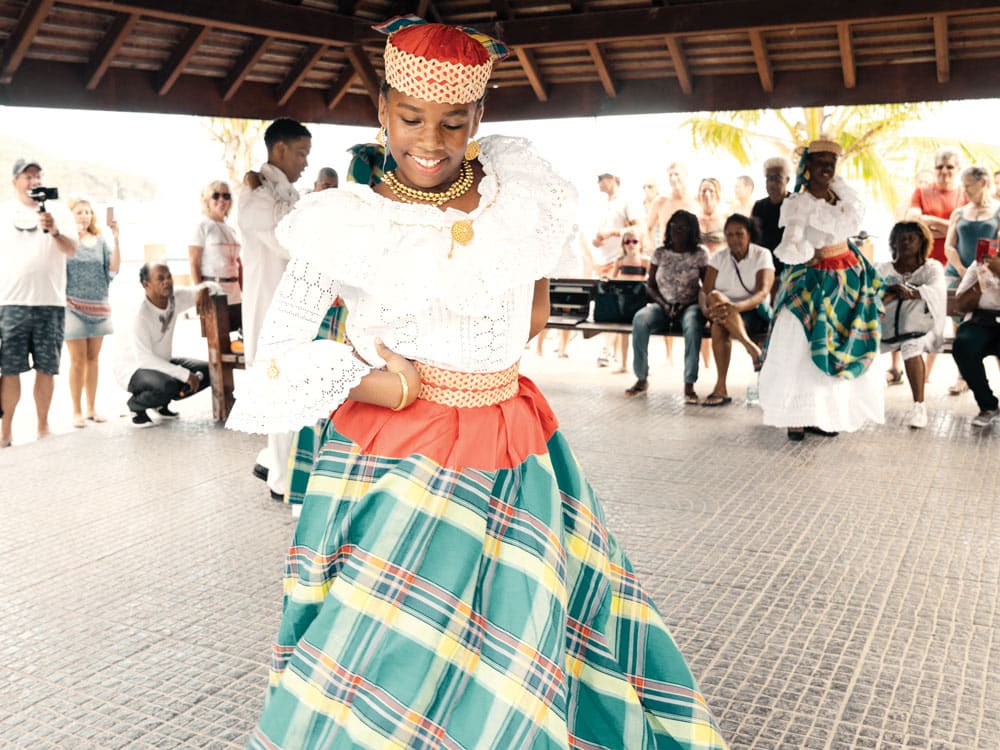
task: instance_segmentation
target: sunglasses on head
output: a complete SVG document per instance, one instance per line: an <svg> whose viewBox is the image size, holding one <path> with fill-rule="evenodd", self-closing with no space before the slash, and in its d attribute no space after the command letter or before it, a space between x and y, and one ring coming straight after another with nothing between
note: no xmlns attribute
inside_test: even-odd
<svg viewBox="0 0 1000 750"><path fill-rule="evenodd" d="M227 200L231 200L231 192L213 192L210 197L214 200L218 200L221 198Z"/></svg>

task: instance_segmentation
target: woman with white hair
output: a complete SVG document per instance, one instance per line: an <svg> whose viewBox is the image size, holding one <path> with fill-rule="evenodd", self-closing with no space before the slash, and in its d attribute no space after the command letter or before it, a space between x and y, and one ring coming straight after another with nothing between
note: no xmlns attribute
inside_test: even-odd
<svg viewBox="0 0 1000 750"><path fill-rule="evenodd" d="M239 258L241 246L234 229L227 224L226 220L232 208L232 194L227 182L215 180L206 185L201 194L202 212L205 218L195 228L188 247L191 273L191 284L196 285L206 281L218 283L226 293L229 306L241 303L241 291Z"/></svg>

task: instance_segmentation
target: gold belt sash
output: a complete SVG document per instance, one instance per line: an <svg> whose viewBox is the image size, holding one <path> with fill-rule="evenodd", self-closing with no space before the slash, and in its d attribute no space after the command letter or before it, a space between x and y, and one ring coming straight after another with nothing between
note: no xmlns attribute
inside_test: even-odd
<svg viewBox="0 0 1000 750"><path fill-rule="evenodd" d="M845 241L840 243L822 247L817 249L816 253L816 257L820 259L833 257L849 251L848 243Z"/></svg>

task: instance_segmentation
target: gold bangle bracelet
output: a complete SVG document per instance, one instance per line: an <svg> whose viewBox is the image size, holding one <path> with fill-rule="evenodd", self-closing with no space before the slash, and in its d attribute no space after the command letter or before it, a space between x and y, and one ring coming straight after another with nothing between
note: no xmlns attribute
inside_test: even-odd
<svg viewBox="0 0 1000 750"><path fill-rule="evenodd" d="M405 376L401 371L396 373L399 377L402 391L400 400L397 406L392 409L394 411L399 411L406 407L407 405L409 390L408 382Z"/></svg>

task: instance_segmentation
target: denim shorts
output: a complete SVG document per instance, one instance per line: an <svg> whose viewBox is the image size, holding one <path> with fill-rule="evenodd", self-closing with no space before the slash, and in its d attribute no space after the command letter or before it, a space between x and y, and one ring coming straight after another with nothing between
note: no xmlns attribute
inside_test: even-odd
<svg viewBox="0 0 1000 750"><path fill-rule="evenodd" d="M110 317L99 319L88 317L82 317L67 306L65 314L65 330L64 337L66 341L102 337L113 333L113 325Z"/></svg>
<svg viewBox="0 0 1000 750"><path fill-rule="evenodd" d="M36 306L6 305L0 307L0 375L16 375L34 369L45 374L58 375L65 323L65 308L61 306Z"/></svg>

